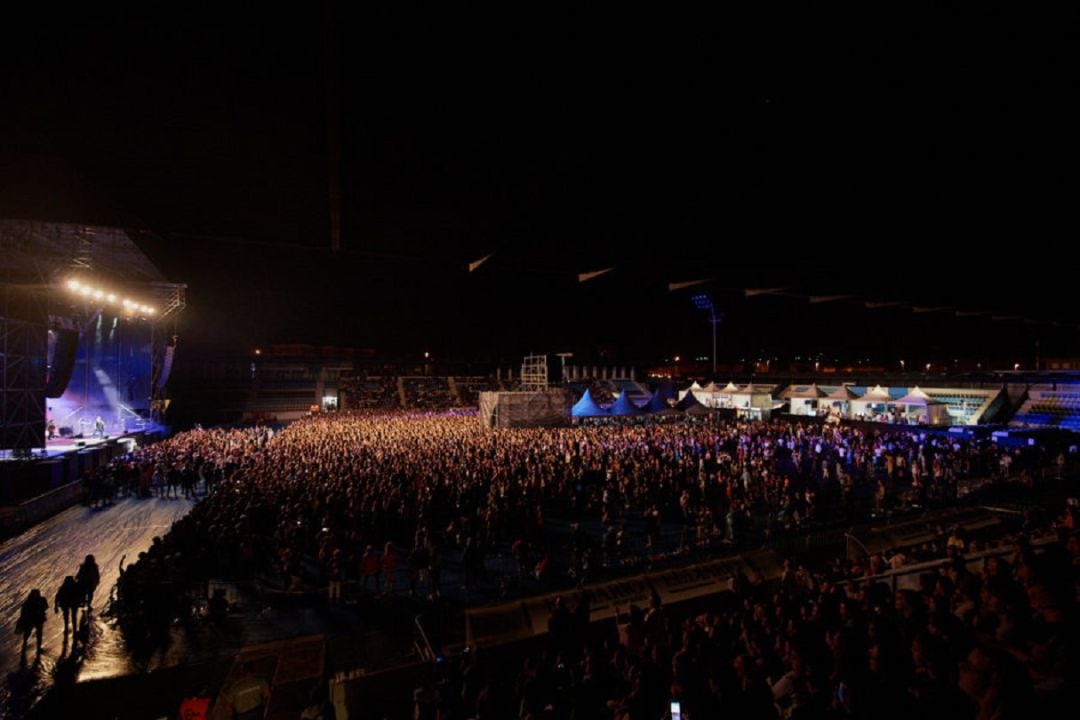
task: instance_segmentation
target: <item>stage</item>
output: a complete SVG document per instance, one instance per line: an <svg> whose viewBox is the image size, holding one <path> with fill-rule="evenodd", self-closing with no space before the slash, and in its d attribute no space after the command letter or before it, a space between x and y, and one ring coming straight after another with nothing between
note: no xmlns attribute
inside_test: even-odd
<svg viewBox="0 0 1080 720"><path fill-rule="evenodd" d="M32 460L42 460L55 459L69 454L112 446L124 449L114 455L127 453L147 442L152 442L168 436L170 430L167 426L145 421L142 427L116 430L101 437L85 436L58 437L46 441L46 447L32 449ZM12 451L4 450L0 452L0 461L14 460ZM24 457L19 459L25 461L28 459Z"/></svg>
<svg viewBox="0 0 1080 720"><path fill-rule="evenodd" d="M147 444L155 442L168 436L169 427L148 423L146 427L103 438L57 438L48 442L46 448L34 448L32 458L14 458L9 450L0 454L0 537L25 529L82 500L83 484L77 482L117 458Z"/></svg>

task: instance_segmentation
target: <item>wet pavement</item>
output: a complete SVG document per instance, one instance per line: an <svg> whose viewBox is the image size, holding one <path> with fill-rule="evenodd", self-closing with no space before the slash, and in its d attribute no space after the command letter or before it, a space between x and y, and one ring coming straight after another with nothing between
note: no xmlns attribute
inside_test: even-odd
<svg viewBox="0 0 1080 720"><path fill-rule="evenodd" d="M119 575L119 562L125 554L129 563L150 546L154 536L164 535L175 520L186 514L194 504L188 499L124 499L111 506L96 510L81 506L71 508L0 544L0 676L4 681L0 689L0 716L17 714L12 709L30 703L51 685L55 677L76 675L79 680L112 677L129 673L134 669L119 632L101 616ZM69 660L71 648L65 637L63 621L53 608L54 596L65 575L73 575L87 554L94 554L101 573L101 582L95 594L86 653L75 662ZM23 636L13 631L21 605L32 588L39 588L50 606L44 629L41 656L35 665L34 640L30 642L25 669L19 664Z"/></svg>

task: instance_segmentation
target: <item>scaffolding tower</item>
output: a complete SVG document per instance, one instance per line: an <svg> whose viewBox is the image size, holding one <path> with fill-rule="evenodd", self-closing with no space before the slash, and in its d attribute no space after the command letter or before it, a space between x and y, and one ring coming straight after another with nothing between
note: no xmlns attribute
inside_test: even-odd
<svg viewBox="0 0 1080 720"><path fill-rule="evenodd" d="M548 378L547 355L525 355L521 368L521 390L527 392L540 392L548 389Z"/></svg>

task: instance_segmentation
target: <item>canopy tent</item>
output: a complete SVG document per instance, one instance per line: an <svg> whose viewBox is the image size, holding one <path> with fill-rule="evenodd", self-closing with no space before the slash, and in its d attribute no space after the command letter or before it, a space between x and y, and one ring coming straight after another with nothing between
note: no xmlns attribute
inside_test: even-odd
<svg viewBox="0 0 1080 720"><path fill-rule="evenodd" d="M829 415L835 418L845 418L850 416L851 412L851 402L858 399L859 395L852 391L849 386L842 385L830 392L823 398L818 403L819 408L827 408Z"/></svg>
<svg viewBox="0 0 1080 720"><path fill-rule="evenodd" d="M692 394L701 403L707 407L712 408L718 407L725 403L721 400L727 400L726 396L722 397L720 388L713 382L709 382L706 386L702 387L695 382L687 390L679 392L679 400L683 399L688 394Z"/></svg>
<svg viewBox="0 0 1080 720"><path fill-rule="evenodd" d="M640 408L631 401L627 392L622 392L615 402L608 410L609 414L613 416L628 416L644 414L645 411Z"/></svg>
<svg viewBox="0 0 1080 720"><path fill-rule="evenodd" d="M904 396L894 401L898 405L903 407L902 416L906 419L932 425L945 425L950 424L950 417L948 413L946 403L935 400L925 392L916 386Z"/></svg>
<svg viewBox="0 0 1080 720"><path fill-rule="evenodd" d="M858 398L859 401L877 403L890 403L894 401L886 389L879 385L877 385Z"/></svg>
<svg viewBox="0 0 1080 720"><path fill-rule="evenodd" d="M868 421L892 423L897 421L898 405L896 399L889 393L889 389L876 385L858 398L851 400L850 404L851 410L851 417Z"/></svg>
<svg viewBox="0 0 1080 720"><path fill-rule="evenodd" d="M678 414L679 411L671 407L667 399L661 395L661 390L658 389L652 396L646 405L643 406L643 411L653 414Z"/></svg>
<svg viewBox="0 0 1080 720"><path fill-rule="evenodd" d="M911 405L924 405L930 403L938 403L931 396L916 386L904 396L895 400L896 404Z"/></svg>
<svg viewBox="0 0 1080 720"><path fill-rule="evenodd" d="M678 400L681 401L689 394L693 394L700 402L702 399L702 394L704 390L700 384L695 380L687 389L678 391Z"/></svg>
<svg viewBox="0 0 1080 720"><path fill-rule="evenodd" d="M853 392L847 385L841 386L826 395L827 400L848 402L859 398L859 395Z"/></svg>
<svg viewBox="0 0 1080 720"><path fill-rule="evenodd" d="M754 419L764 419L768 417L773 408L772 386L755 385L751 383L730 394L731 404L737 411L740 417L748 417Z"/></svg>
<svg viewBox="0 0 1080 720"><path fill-rule="evenodd" d="M781 394L782 398L788 400L790 404L790 413L794 415L814 416L818 414L819 400L826 397L826 393L815 384L808 386L791 386Z"/></svg>
<svg viewBox="0 0 1080 720"><path fill-rule="evenodd" d="M731 382L722 388L716 387L714 383L710 383L709 388L714 388L709 397L709 406L715 408L729 408L733 407L732 400L732 394L739 391L738 386Z"/></svg>
<svg viewBox="0 0 1080 720"><path fill-rule="evenodd" d="M809 386L791 386L781 394L781 397L788 399L818 399L827 397L827 393L820 389L815 383Z"/></svg>
<svg viewBox="0 0 1080 720"><path fill-rule="evenodd" d="M571 409L571 415L578 418L608 416L610 414L597 404L592 397L589 389L586 389L581 398Z"/></svg>
<svg viewBox="0 0 1080 720"><path fill-rule="evenodd" d="M689 416L695 417L711 415L714 411L699 403L691 404L687 409L685 413Z"/></svg>
<svg viewBox="0 0 1080 720"><path fill-rule="evenodd" d="M695 407L703 409L706 409L695 396L693 392L687 392L675 407L678 410L688 412Z"/></svg>

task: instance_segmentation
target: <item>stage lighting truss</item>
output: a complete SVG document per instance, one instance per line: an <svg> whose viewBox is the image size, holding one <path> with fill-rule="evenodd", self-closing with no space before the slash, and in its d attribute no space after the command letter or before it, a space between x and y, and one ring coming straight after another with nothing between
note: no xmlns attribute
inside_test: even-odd
<svg viewBox="0 0 1080 720"><path fill-rule="evenodd" d="M128 317L138 317L153 321L161 319L184 308L186 285L169 283L148 283L148 291L141 294L153 296L152 301L145 297L134 298L102 288L94 284L73 277L64 283L67 292L76 298L82 298L89 302L94 302L103 307L107 306L122 310Z"/></svg>

